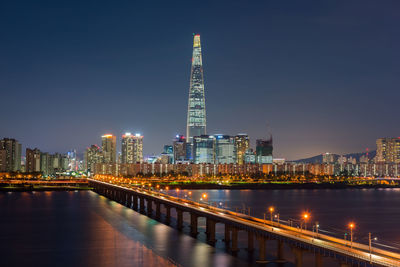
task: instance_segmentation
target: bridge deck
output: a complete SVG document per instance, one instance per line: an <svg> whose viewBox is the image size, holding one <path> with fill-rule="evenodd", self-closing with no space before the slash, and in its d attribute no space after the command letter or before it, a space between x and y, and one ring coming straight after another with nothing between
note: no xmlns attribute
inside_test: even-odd
<svg viewBox="0 0 400 267"><path fill-rule="evenodd" d="M117 185L91 179L88 181L98 183L120 190L133 193L140 196L177 208L183 211L194 213L201 217L211 218L217 222L226 223L242 229L271 237L285 239L294 242L300 243L306 247L311 247L323 249L349 257L371 263L375 265L388 266L400 266L400 254L375 248L372 249L370 254L368 246L360 243L353 242L351 247L349 246L350 242L345 240L322 234L300 229L283 224L253 217L243 214L215 207L185 199L174 197L166 194L128 185Z"/></svg>

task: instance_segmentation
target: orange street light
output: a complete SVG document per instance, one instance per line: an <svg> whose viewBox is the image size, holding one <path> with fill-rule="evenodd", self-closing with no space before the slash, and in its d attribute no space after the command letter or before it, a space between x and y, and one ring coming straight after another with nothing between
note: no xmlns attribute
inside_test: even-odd
<svg viewBox="0 0 400 267"><path fill-rule="evenodd" d="M306 231L307 227L306 229L307 223L308 219L309 221L310 215L308 212L304 212L306 213L303 213L302 218L304 221L304 228Z"/></svg>
<svg viewBox="0 0 400 267"><path fill-rule="evenodd" d="M352 223L348 223L350 224L348 225L350 229L351 237L351 247L352 249L353 239L353 230L355 227L355 223L351 222Z"/></svg>
<svg viewBox="0 0 400 267"><path fill-rule="evenodd" d="M205 193L203 193L202 196L203 199L206 199L207 198L207 194Z"/></svg>
<svg viewBox="0 0 400 267"><path fill-rule="evenodd" d="M270 206L272 207L269 207L270 215L270 219L272 223L273 217L273 213L275 209L273 208L275 207Z"/></svg>

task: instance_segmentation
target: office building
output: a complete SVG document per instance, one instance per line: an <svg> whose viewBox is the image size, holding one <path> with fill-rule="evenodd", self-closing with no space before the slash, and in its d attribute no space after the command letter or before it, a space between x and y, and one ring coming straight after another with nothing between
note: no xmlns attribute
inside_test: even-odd
<svg viewBox="0 0 400 267"><path fill-rule="evenodd" d="M235 137L233 137L226 135L215 135L215 163L218 164L235 164L237 160L236 155L237 157L236 150L235 141Z"/></svg>
<svg viewBox="0 0 400 267"><path fill-rule="evenodd" d="M187 121L187 131L186 135L188 143L193 143L193 136L200 136L206 134L206 111L205 104L204 81L203 74L202 57L200 39L200 35L196 34L198 35L194 35L193 51L191 71L190 81L189 96L188 106Z"/></svg>
<svg viewBox="0 0 400 267"><path fill-rule="evenodd" d="M193 137L193 153L194 163L197 164L205 163L214 164L215 162L215 138L214 136L204 135L200 135L202 136L197 136Z"/></svg>
<svg viewBox="0 0 400 267"><path fill-rule="evenodd" d="M239 134L235 136L235 144L237 165L238 164L240 165L245 163L245 156L246 152L249 148L250 144L250 142L249 138L247 134Z"/></svg>
<svg viewBox="0 0 400 267"><path fill-rule="evenodd" d="M273 160L272 156L273 148L272 137L268 138L270 139L257 139L256 142L256 162L259 164L272 164Z"/></svg>

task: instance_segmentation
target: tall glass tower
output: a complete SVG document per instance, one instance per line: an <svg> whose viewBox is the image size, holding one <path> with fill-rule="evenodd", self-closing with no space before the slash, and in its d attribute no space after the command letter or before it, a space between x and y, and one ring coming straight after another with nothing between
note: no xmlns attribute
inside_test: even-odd
<svg viewBox="0 0 400 267"><path fill-rule="evenodd" d="M196 136L206 135L206 113L205 104L204 83L202 61L200 38L199 34L196 35L194 35L193 51L191 71L190 81L189 98L188 104L187 123L187 140L189 143L193 143L193 137Z"/></svg>

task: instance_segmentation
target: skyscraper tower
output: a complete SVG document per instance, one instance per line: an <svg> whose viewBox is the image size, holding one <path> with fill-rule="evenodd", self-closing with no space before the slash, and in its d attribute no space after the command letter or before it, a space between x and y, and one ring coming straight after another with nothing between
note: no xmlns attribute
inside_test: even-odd
<svg viewBox="0 0 400 267"><path fill-rule="evenodd" d="M187 122L187 141L191 144L193 141L193 137L196 136L206 135L206 114L205 103L204 84L203 73L202 60L200 39L200 35L194 35L193 52L192 61L190 82L189 97L188 105Z"/></svg>

